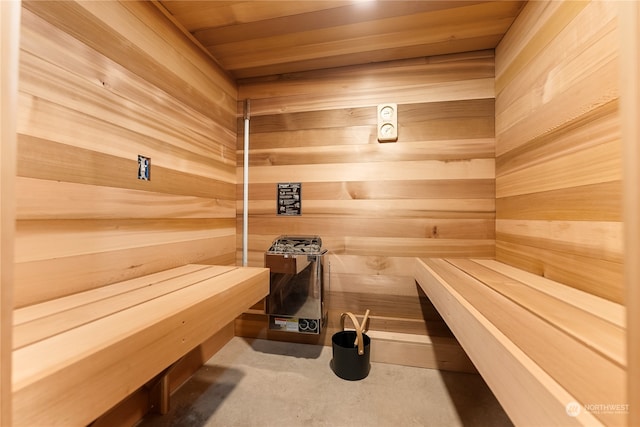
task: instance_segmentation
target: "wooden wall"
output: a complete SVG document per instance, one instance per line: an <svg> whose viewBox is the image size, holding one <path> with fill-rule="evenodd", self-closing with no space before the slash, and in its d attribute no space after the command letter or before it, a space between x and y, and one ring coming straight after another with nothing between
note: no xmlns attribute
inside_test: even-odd
<svg viewBox="0 0 640 427"><path fill-rule="evenodd" d="M14 303L16 307L190 263L235 264L236 243L236 85L150 2L34 2L24 2L22 13L18 110L17 176ZM234 335L231 323L191 353L172 373L173 390ZM148 391L144 386L102 420L100 425L131 425L147 412L149 405ZM137 180L137 155L151 157L151 181Z"/></svg>
<svg viewBox="0 0 640 427"><path fill-rule="evenodd" d="M149 2L24 2L20 59L15 306L23 305L193 262L235 264L236 170L236 86ZM151 181L137 180L137 155L151 157Z"/></svg>
<svg viewBox="0 0 640 427"><path fill-rule="evenodd" d="M428 301L418 291L412 276L412 256L494 257L494 57L491 51L465 54L296 74L261 80L239 81L239 100L251 99L249 190L249 265L263 266L263 254L275 237L282 234L319 234L330 253L331 279L328 303L331 325L345 309L362 315L368 307L372 311L371 330L422 335L439 334L441 320ZM277 182L302 182L302 215L298 217L277 217L276 212L276 186ZM376 104L392 101L398 104L399 137L397 143L377 143ZM264 325L263 320L252 318L239 326L240 333L253 334ZM240 123L238 143L239 166L243 155L242 127ZM240 187L238 214L242 213L242 191ZM238 167L238 182L242 182L242 167Z"/></svg>
<svg viewBox="0 0 640 427"><path fill-rule="evenodd" d="M239 89L150 3L116 2L25 2L22 16L18 125L17 221L14 303L15 307L190 262L234 263L239 257L241 202L241 168L235 168L243 150L236 132L239 99L252 99L249 240L250 265L262 265L263 253L278 234L320 234L330 251L331 281L328 300L333 328L339 311L372 309L372 330L410 340L448 338L448 330L412 281L410 256L458 256L491 257L618 302L623 301L622 196L618 93L618 37L615 6L608 2L530 2L495 53L488 51L239 82ZM299 219L275 216L275 184L290 181L303 182L303 215ZM398 143L379 144L375 139L375 104L398 102L400 130ZM256 335L264 330L264 316L254 313L235 324L241 334ZM136 180L136 160L138 153L152 158L151 182ZM5 271L3 262L2 315L7 314ZM2 350L2 393L6 392L6 352ZM0 424L7 420L6 400L3 394ZM2 151L2 174L8 169Z"/></svg>
<svg viewBox="0 0 640 427"><path fill-rule="evenodd" d="M617 25L617 5L613 2L529 2L496 50L496 256L498 260L620 303L624 300L623 272L622 185L618 75L619 36Z"/></svg>
<svg viewBox="0 0 640 427"><path fill-rule="evenodd" d="M14 255L15 213L16 128L18 81L18 62L20 23L20 3L3 1L0 5L0 199L0 361L0 426L12 426L12 385L11 381L12 363L12 326Z"/></svg>
<svg viewBox="0 0 640 427"><path fill-rule="evenodd" d="M628 425L640 425L640 389L640 195L638 191L640 156L640 124L638 117L640 110L640 5L636 2L619 2L620 37L621 43L620 55L621 87L620 93L624 167L625 274L627 319L627 338L628 382L627 392L629 405Z"/></svg>

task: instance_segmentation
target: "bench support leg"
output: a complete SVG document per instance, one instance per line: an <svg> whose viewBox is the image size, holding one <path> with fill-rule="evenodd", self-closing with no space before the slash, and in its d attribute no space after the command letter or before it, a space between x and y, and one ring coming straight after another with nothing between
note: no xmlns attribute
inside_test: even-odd
<svg viewBox="0 0 640 427"><path fill-rule="evenodd" d="M170 409L170 390L168 376L169 375L163 374L159 380L153 386L150 391L150 398L151 410L162 415L166 415Z"/></svg>
<svg viewBox="0 0 640 427"><path fill-rule="evenodd" d="M157 413L161 415L166 415L170 409L170 389L169 376L174 369L180 362L182 357L167 368L148 384L149 390L149 397L151 408L151 412Z"/></svg>

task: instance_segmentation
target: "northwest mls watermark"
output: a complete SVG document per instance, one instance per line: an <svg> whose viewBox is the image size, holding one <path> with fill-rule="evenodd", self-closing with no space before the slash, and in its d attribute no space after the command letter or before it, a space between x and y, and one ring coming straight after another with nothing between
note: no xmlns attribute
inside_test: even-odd
<svg viewBox="0 0 640 427"><path fill-rule="evenodd" d="M629 410L629 404L614 404L610 403L604 404L586 404L582 405L575 401L573 402L569 402L566 406L566 414L572 417L577 417L583 410L592 414L628 414Z"/></svg>

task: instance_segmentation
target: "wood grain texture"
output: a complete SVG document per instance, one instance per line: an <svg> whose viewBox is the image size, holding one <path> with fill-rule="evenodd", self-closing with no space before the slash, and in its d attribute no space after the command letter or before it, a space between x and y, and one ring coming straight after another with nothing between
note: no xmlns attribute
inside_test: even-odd
<svg viewBox="0 0 640 427"><path fill-rule="evenodd" d="M547 221L525 220L504 220L498 219L496 223L496 233L501 235L501 240L516 242L525 245L544 247L549 250L618 263L622 263L624 256L624 239L622 223L616 222L576 221Z"/></svg>
<svg viewBox="0 0 640 427"><path fill-rule="evenodd" d="M496 73L496 80L505 88L500 91L496 101L496 124L501 130L498 136L497 154L502 154L525 143L543 133L577 119L589 111L600 107L617 98L618 92L617 75L617 49L613 48L618 45L614 5L593 1L574 18L569 17L553 26L557 33L545 47L541 54L528 57L528 65L524 72L511 77ZM510 44L511 48L523 50L540 37L546 37L547 33L542 31L528 41L523 33L511 33L514 39ZM499 45L496 57L503 58L504 50ZM527 6L531 8L545 8L544 4ZM579 32L580 37L576 37L572 29ZM580 91L584 87L590 87L590 91ZM601 25L589 25L598 21ZM502 69L510 64L501 64ZM528 22L523 25L532 25Z"/></svg>
<svg viewBox="0 0 640 427"><path fill-rule="evenodd" d="M413 58L420 58L455 52L468 52L494 48L521 8L523 3L514 1L429 2L395 1L392 8L384 3L363 3L355 1L308 1L286 2L269 1L203 2L183 2L162 0L157 3L159 8L174 20L199 44L236 78L280 75L313 70Z"/></svg>
<svg viewBox="0 0 640 427"><path fill-rule="evenodd" d="M494 141L491 137L465 140L436 140L412 142L412 143L381 145L369 143L368 139L363 139L364 144L356 144L354 140L352 144L328 146L308 147L305 153L299 153L296 147L270 148L258 149L259 141L252 141L252 157L250 166L279 165L285 165L295 163L311 164L394 161L423 160L457 160L479 158L492 156L494 152ZM435 127L431 122L430 131ZM485 128L484 133L490 133ZM464 122L468 125L471 120Z"/></svg>
<svg viewBox="0 0 640 427"><path fill-rule="evenodd" d="M439 337L434 334L426 335L418 335L403 333L393 333L377 331L367 332L371 339L371 361L376 362L397 364L401 361L402 365L447 371L471 373L476 374L477 370L471 361L461 348L458 342L452 337Z"/></svg>
<svg viewBox="0 0 640 427"><path fill-rule="evenodd" d="M573 254L555 250L551 247L534 243L529 245L521 243L519 235L514 240L513 236L496 235L496 252L499 260L553 280L608 299L615 302L622 302L624 293L622 265L618 262Z"/></svg>
<svg viewBox="0 0 640 427"><path fill-rule="evenodd" d="M500 198L496 199L496 214L498 219L502 219L576 221L597 221L620 222L622 218L622 207L623 203L622 182L617 181L581 186Z"/></svg>
<svg viewBox="0 0 640 427"><path fill-rule="evenodd" d="M526 278L522 282L513 278L483 267L470 260L448 260L449 264L460 270L452 269L445 263L434 260L423 260L437 275L448 283L476 309L503 333L580 402L587 402L611 399L621 402L626 402L625 382L626 376L625 329L611 323L606 312L611 305L609 301L603 301L604 306L600 312L605 313L604 317L595 316L587 307L580 306L580 298L570 306L565 302L529 288ZM593 414L607 425L626 425L626 413L601 412ZM558 353L546 351L550 346L563 354L572 354L570 361L556 357ZM492 376L491 372L485 371L484 376ZM496 292L484 292L487 287ZM593 300L588 294L585 299ZM476 349L469 349L471 355ZM529 333L522 334L523 329Z"/></svg>
<svg viewBox="0 0 640 427"><path fill-rule="evenodd" d="M42 304L32 305L16 311L14 322L14 349L22 348L34 343L71 330L89 322L141 304L153 298L160 297L177 292L193 283L220 276L232 270L235 267L223 266L207 266L188 265L184 267L180 267L129 281L122 282L95 290L75 294L46 302ZM185 276L188 276L189 283L185 282Z"/></svg>
<svg viewBox="0 0 640 427"><path fill-rule="evenodd" d="M27 261L16 264L16 276L24 286L17 288L14 303L15 307L23 307L35 301L44 301L84 290L94 289L104 285L183 265L193 259L201 259L206 264L235 265L235 249L236 239L234 234L218 238L205 238L180 242L175 242L129 248L110 250L103 250L97 253L71 255L67 257ZM50 285L56 283L55 288Z"/></svg>
<svg viewBox="0 0 640 427"><path fill-rule="evenodd" d="M423 351L427 348L421 337L428 340L447 330L427 299L416 287L406 260L416 256L457 256L493 257L495 237L495 197L494 102L492 89L478 90L477 84L493 78L493 53L484 51L472 53L296 74L281 78L258 78L239 82L239 97L251 99L249 166L249 265L263 265L263 254L275 237L284 234L319 234L328 250L332 281L327 290L328 315L338 318L343 310L361 314L371 309L371 327L382 334L407 334L415 340L389 340L385 345L395 363L415 364L415 346ZM379 144L376 139L376 102L398 102L399 140L391 144ZM284 218L276 215L276 182L302 182L302 216ZM274 334L266 333L264 316L241 322L239 333L273 338ZM239 121L238 158L243 156L241 133L243 123ZM243 213L242 188L238 187L238 214ZM237 181L242 182L242 166L239 162ZM461 361L450 366L465 369ZM297 339L279 334L276 339ZM444 352L438 362L448 359Z"/></svg>
<svg viewBox="0 0 640 427"><path fill-rule="evenodd" d="M552 324L541 319L544 313L528 311L497 292L490 290L480 281L455 268L444 260L423 260L417 261L415 273L417 280L441 313L514 423L528 425L624 425L624 415L604 415L600 418L588 411L582 411L575 417L568 417L566 408L567 402L578 401L587 393L596 393L589 398L611 399L612 395L623 396L624 373L621 368L570 339ZM507 290L525 289L527 281L515 282L510 278L505 283ZM557 357L557 351L562 351L561 346L572 346L570 359ZM591 373L597 373L600 382L596 385ZM576 368L575 376L567 373ZM612 303L602 300L607 307ZM548 351L550 347L557 350L552 352ZM594 395L604 393L599 397Z"/></svg>
<svg viewBox="0 0 640 427"><path fill-rule="evenodd" d="M225 197L225 193L232 194L233 186L223 185L218 186L220 191L217 195L212 191L206 191L210 197L198 188L191 188L186 185L181 187L184 192L193 194L178 194L167 192L169 185L158 186L148 185L158 191L153 191L149 188L119 188L111 186L105 179L104 185L87 185L80 183L57 181L23 177L18 177L16 181L16 197L19 210L16 215L23 220L57 220L61 219L90 220L110 219L114 220L155 218L160 219L221 219L233 217L236 212L236 200ZM214 182L209 181L209 185L215 186ZM202 190L211 190L205 186ZM154 182L156 176L154 167Z"/></svg>
<svg viewBox="0 0 640 427"><path fill-rule="evenodd" d="M251 98L252 117L288 113L302 113L312 111L374 107L379 103L388 102L391 97L400 105L419 105L428 102L434 103L489 99L494 98L494 51L480 51L461 54L436 56L384 63L375 66L365 65L332 69L330 76L325 69L297 74L239 81L238 94L239 99ZM274 85L279 88L276 93L273 89ZM361 130L356 128L351 132Z"/></svg>
<svg viewBox="0 0 640 427"><path fill-rule="evenodd" d="M19 307L186 264L216 262L233 265L235 253L236 179L235 149L236 131L236 86L211 59L201 52L150 3L113 2L92 4L73 2L24 2L21 32L20 78L18 112L17 212L15 306ZM137 155L151 158L151 181L137 180Z"/></svg>
<svg viewBox="0 0 640 427"><path fill-rule="evenodd" d="M594 2L528 3L496 51L496 259L619 303L624 302L622 228L623 185L618 71L620 38L617 20L617 8L613 3Z"/></svg>
<svg viewBox="0 0 640 427"><path fill-rule="evenodd" d="M12 426L12 386L11 382L12 368L12 327L14 268L14 244L16 211L15 190L16 138L17 104L19 72L18 66L20 23L20 2L0 2L0 9L0 162L0 233L2 237L0 241L0 425Z"/></svg>
<svg viewBox="0 0 640 427"><path fill-rule="evenodd" d="M569 303L554 297L533 287L529 286L526 278L522 281L513 277L467 259L450 259L449 263L480 281L486 286L507 298L510 303L514 303L539 316L555 327L563 331L569 336L614 363L625 368L627 364L625 349L625 328L614 324L610 320L606 310L611 306L607 300L603 301L603 307L598 311L606 315L601 318L580 304L580 300ZM617 305L614 312L618 312L623 308ZM593 300L588 293L584 299ZM532 328L531 333L536 333Z"/></svg>
<svg viewBox="0 0 640 427"><path fill-rule="evenodd" d="M179 101L194 108L206 116L219 116L226 119L225 128L229 128L231 119L235 113L235 88L232 81L223 73L209 57L202 53L181 33L150 3L117 2L109 3L96 3L66 2L47 4L36 2L24 2L26 8L115 63L124 64L135 74L145 76L145 80L166 92ZM167 51L176 56L177 61L167 61ZM129 61L134 56L137 61Z"/></svg>
<svg viewBox="0 0 640 427"><path fill-rule="evenodd" d="M214 62L190 43L151 3L111 2L91 5L86 3L24 2L22 27L18 108L17 245L15 293L14 307L21 307L90 289L99 293L103 286L194 262L227 265L235 264L236 234L235 230L236 200L235 155L236 125L236 86ZM151 182L137 180L137 154L152 158ZM126 413L134 423L148 410L148 403L139 404L138 393ZM136 389L137 385L106 405L90 405L102 411ZM193 369L179 369L180 376Z"/></svg>
<svg viewBox="0 0 640 427"><path fill-rule="evenodd" d="M147 286L140 287L117 284L114 293L107 287L103 290L106 295L95 304L95 292L91 291L86 299L76 296L71 308L59 313L51 313L46 302L46 308L30 307L31 314L36 312L37 317L19 325L14 359L13 383L16 425L86 425L150 380L168 366L208 339L268 293L268 270L263 268L245 268L214 266L203 267L187 273L182 266L167 277L157 275L147 281ZM47 353L46 362L35 363ZM46 331L42 327L43 323L48 325Z"/></svg>
<svg viewBox="0 0 640 427"><path fill-rule="evenodd" d="M172 394L208 360L234 337L234 322L231 322L210 338L185 356L181 361L174 365L169 376L170 389ZM129 426L137 423L151 410L150 403L150 392L148 387L144 386L137 390L124 400L93 422L91 427L104 427Z"/></svg>
<svg viewBox="0 0 640 427"><path fill-rule="evenodd" d="M250 170L250 229L268 230L267 235L290 232L312 232L313 225L328 221L319 228L336 230L322 236L330 240L332 234L358 237L398 237L403 235L402 229L390 225L388 217L403 218L406 238L415 233L415 219L423 221L436 216L442 221L447 217L485 218L492 222L491 188L494 171L493 152L490 143L493 139L493 103L483 95L477 99L469 99L473 94L459 94L459 100L443 102L417 101L399 105L400 125L417 130L400 136L398 143L382 145L372 142L369 135L375 135L375 107L355 108L332 97L344 93L340 84L345 81L363 94L374 94L387 87L403 85L410 89L418 79L405 81L401 77L422 72L434 87L453 81L470 81L475 77L486 78L489 68L479 68L475 75L471 71L478 62L490 66L491 59L486 52L481 57L474 53L465 58L461 55L447 58L431 59L429 63L398 63L395 68L387 63L384 67L370 66L360 75L350 70L302 73L286 80L243 82L239 88L240 96L252 99ZM304 201L308 200L309 212L303 206L303 216L310 214L308 221L303 218L281 221L268 206L274 202L275 183L289 180L303 181ZM365 139L326 139L323 131L328 128L352 136L351 128L371 127ZM287 110L272 115L260 110L259 103L274 103L276 94L287 94ZM459 223L454 226L458 238L466 234L471 240L494 239L490 232L471 236L475 232ZM456 120L454 126L442 126L442 134L430 137L419 130L432 130L434 122ZM462 210L448 208L451 198L470 199ZM421 228L428 229L427 235L432 236L442 227L435 223L425 223ZM367 235L365 223L380 231ZM366 222L348 224L349 219L367 218ZM402 199L402 205L395 206L387 198ZM301 136L305 132L303 138L282 138L286 133ZM308 98L306 93L315 92L318 99ZM480 128L473 122L476 118L484 123ZM363 234L355 232L355 227L363 228ZM380 226L375 226L375 217L380 218ZM348 206L362 206L353 211ZM396 70L402 75L394 76Z"/></svg>
<svg viewBox="0 0 640 427"><path fill-rule="evenodd" d="M624 165L624 215L625 237L625 277L628 333L627 342L627 351L629 362L627 385L629 408L629 425L640 425L640 407L634 403L640 401L640 264L640 200L636 186L640 179L638 168L640 161L640 152L637 147L640 136L640 126L637 119L640 112L640 53L640 8L636 2L619 3L618 14L622 42L620 51L621 65L621 117Z"/></svg>
<svg viewBox="0 0 640 427"><path fill-rule="evenodd" d="M626 308L619 304L568 286L557 286L557 282L494 260L479 259L475 259L474 262L523 283L526 283L528 287L535 289L561 301L575 306L602 319L605 319L609 322L623 329L627 327L626 316Z"/></svg>
<svg viewBox="0 0 640 427"><path fill-rule="evenodd" d="M465 199L477 201L481 199L488 203L493 203L495 199L495 179L473 179L449 180L443 179L425 180L421 179L406 181L380 181L375 179L368 181L340 181L317 183L313 182L305 183L305 198L309 197L312 200L339 200L354 201L365 200L382 201L398 199L408 202L422 199L427 202L431 200L436 203L443 199ZM275 191L273 184L252 184L249 186L250 204L253 200L273 202ZM241 187L237 188L241 191Z"/></svg>

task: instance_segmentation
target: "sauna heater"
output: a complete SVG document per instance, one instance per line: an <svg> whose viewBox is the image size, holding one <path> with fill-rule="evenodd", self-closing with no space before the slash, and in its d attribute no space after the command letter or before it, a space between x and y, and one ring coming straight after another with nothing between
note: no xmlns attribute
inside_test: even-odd
<svg viewBox="0 0 640 427"><path fill-rule="evenodd" d="M322 248L322 239L318 236L280 236L273 241L271 246L265 254L265 267L270 268L270 292L266 302L266 308L269 319L269 329L290 332L313 334L319 334L326 322L327 314L323 299L324 288L328 283L329 272L325 267L325 255L328 251Z"/></svg>

